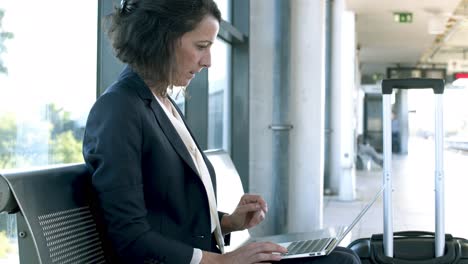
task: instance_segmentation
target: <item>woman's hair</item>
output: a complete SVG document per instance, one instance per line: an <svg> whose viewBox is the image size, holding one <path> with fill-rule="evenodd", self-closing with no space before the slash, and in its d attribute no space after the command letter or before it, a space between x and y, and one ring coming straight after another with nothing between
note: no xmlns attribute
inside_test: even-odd
<svg viewBox="0 0 468 264"><path fill-rule="evenodd" d="M107 31L117 58L121 61L131 66L145 81L148 85L155 89L157 94L164 96L168 87L172 85L172 77L175 61L174 54L176 43L184 34L193 30L207 15L211 15L221 22L221 13L213 0L122 0L120 7L115 8L115 12L107 17L109 24Z"/></svg>

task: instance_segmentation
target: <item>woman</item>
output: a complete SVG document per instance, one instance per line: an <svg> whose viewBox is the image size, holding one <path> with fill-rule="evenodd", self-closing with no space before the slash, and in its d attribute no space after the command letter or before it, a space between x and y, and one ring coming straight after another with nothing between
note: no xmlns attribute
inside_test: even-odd
<svg viewBox="0 0 468 264"><path fill-rule="evenodd" d="M268 206L260 196L247 194L242 197L236 210L231 214L217 212L215 198L215 176L213 168L193 137L176 105L167 95L168 87L188 85L197 72L211 65L210 49L218 33L221 15L213 0L123 0L120 7L110 17L109 36L118 58L128 65L119 78L96 102L89 115L83 145L83 152L86 163L92 175L92 183L97 195L100 209L107 228L107 234L114 250L118 253L121 263L256 263L264 261L279 261L286 249L273 243L253 243L226 254L222 254L226 234L254 226L263 221Z"/></svg>

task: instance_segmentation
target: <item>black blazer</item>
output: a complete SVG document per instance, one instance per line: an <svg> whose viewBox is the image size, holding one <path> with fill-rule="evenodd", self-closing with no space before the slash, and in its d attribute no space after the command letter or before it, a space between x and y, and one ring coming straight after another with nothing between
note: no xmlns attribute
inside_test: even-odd
<svg viewBox="0 0 468 264"><path fill-rule="evenodd" d="M189 263L192 257L194 247L209 251L217 251L215 240L211 234L209 206L205 189L190 155L179 135L148 87L136 73L127 67L121 74L118 80L96 101L89 114L84 137L83 152L86 164L92 175L92 184L96 192L99 208L107 228L108 236L114 248L125 263ZM214 189L216 186L216 179L213 167L204 154L202 154L210 173Z"/></svg>

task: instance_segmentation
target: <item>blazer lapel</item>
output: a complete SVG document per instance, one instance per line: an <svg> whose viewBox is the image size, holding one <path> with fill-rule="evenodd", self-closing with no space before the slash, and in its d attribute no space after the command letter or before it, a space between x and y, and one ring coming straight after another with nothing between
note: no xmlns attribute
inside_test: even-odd
<svg viewBox="0 0 468 264"><path fill-rule="evenodd" d="M203 151L200 151L208 170L210 175L215 193L216 196L216 175L213 168L212 167L210 162L206 156ZM182 118L183 122L192 138L193 138L196 145L199 150L202 150L197 141L196 141L194 136L193 133L190 128L187 124L183 114L177 106L177 105L173 99L169 97L170 98L168 98L175 107L179 114Z"/></svg>
<svg viewBox="0 0 468 264"><path fill-rule="evenodd" d="M179 155L189 166L198 176L198 172L191 156L182 140L164 111L156 100L155 101L154 97L150 104L150 106L154 114L164 133L176 151Z"/></svg>
<svg viewBox="0 0 468 264"><path fill-rule="evenodd" d="M178 154L188 165L198 176L198 171L189 153L182 140L173 126L171 122L167 116L164 111L154 97L152 93L149 88L137 74L133 72L131 78L135 82L137 91L141 98L148 103L159 124L165 135L175 150Z"/></svg>

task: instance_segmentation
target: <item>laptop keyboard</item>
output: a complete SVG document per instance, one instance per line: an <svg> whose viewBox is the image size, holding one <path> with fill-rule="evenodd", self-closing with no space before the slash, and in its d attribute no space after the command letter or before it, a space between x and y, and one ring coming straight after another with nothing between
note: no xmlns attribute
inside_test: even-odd
<svg viewBox="0 0 468 264"><path fill-rule="evenodd" d="M317 252L325 250L334 238L324 238L320 239L310 240L297 241L293 242L287 247L288 251L289 252L285 254L282 256L287 256L299 254L307 254L313 252Z"/></svg>

